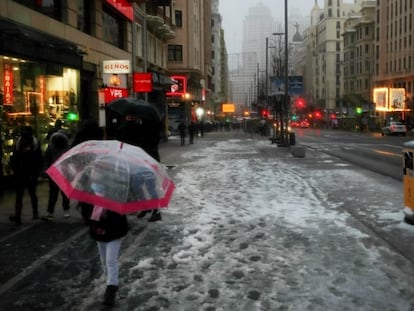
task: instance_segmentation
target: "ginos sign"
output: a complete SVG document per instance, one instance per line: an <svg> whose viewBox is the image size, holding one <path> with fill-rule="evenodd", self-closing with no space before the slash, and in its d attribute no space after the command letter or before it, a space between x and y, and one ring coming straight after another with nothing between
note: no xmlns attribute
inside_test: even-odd
<svg viewBox="0 0 414 311"><path fill-rule="evenodd" d="M131 71L131 67L130 60L107 60L103 61L103 73L116 74L129 74Z"/></svg>

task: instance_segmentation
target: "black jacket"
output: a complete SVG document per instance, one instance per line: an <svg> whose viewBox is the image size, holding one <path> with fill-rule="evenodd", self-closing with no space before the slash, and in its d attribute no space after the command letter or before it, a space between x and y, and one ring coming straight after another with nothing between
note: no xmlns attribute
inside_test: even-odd
<svg viewBox="0 0 414 311"><path fill-rule="evenodd" d="M96 241L107 242L118 239L124 237L127 233L129 229L128 223L126 215L122 215L118 213L106 210L105 216L104 214L99 221L97 221L90 219L93 209L93 205L82 203L81 206L81 211L82 215L86 222L89 227L90 236Z"/></svg>

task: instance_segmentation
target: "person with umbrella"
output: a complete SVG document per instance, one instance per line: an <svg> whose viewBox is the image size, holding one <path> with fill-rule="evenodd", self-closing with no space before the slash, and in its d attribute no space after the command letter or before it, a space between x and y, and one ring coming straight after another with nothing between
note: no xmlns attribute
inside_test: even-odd
<svg viewBox="0 0 414 311"><path fill-rule="evenodd" d="M160 140L160 133L162 129L162 123L158 112L155 106L149 104L142 100L128 99L113 100L107 107L110 113L109 114L112 121L110 124L116 129L112 129L116 139L140 147L152 157L159 162L161 162L158 148ZM153 209L150 217L147 221L153 222L162 220L161 212L157 209ZM151 211L143 211L137 214L137 218L143 218ZM117 120L114 124L113 120Z"/></svg>
<svg viewBox="0 0 414 311"><path fill-rule="evenodd" d="M111 306L115 304L115 300L119 285L119 255L122 239L128 233L129 227L126 215L120 214L105 208L98 205L93 205L85 203L81 203L81 209L82 215L86 223L89 227L89 232L92 239L96 241L100 258L106 278L106 288L103 300L103 304ZM104 170L99 170L93 169L90 174L90 188L97 196L105 196L109 190L107 185L103 181L112 177L101 174ZM99 165L106 166L110 166L112 159L101 159L95 168L99 168Z"/></svg>

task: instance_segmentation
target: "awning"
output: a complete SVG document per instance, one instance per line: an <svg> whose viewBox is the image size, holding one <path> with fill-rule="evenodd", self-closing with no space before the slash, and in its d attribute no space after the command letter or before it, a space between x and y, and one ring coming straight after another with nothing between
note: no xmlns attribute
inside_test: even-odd
<svg viewBox="0 0 414 311"><path fill-rule="evenodd" d="M4 18L0 18L0 54L12 55L46 62L50 62L80 69L82 65L82 56L77 45L71 42L48 34L18 23L13 22Z"/></svg>

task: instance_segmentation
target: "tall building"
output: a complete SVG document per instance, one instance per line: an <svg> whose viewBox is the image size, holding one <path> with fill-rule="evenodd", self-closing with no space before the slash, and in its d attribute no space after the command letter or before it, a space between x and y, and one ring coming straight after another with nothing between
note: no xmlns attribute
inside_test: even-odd
<svg viewBox="0 0 414 311"><path fill-rule="evenodd" d="M204 117L206 100L206 96L210 95L211 83L211 29L211 1L193 0L195 1L183 0L176 0L173 4L173 13L175 17L175 24L173 28L177 36L168 41L168 60L167 65L169 74L178 82L179 89L167 93L168 99L168 108L169 126L172 130L176 130L178 123L182 120L188 123L191 121L199 121Z"/></svg>
<svg viewBox="0 0 414 311"><path fill-rule="evenodd" d="M414 107L414 39L413 17L414 13L413 1L406 1L390 0L388 1L377 1L375 39L376 43L375 50L375 87L381 89L374 96L373 100L376 104L376 108L384 120L404 120L411 128L414 124L412 110Z"/></svg>
<svg viewBox="0 0 414 311"><path fill-rule="evenodd" d="M355 0L354 3L346 3L342 0L335 1L331 0L324 0L324 6L321 10L315 0L315 5L312 10L311 15L311 24L307 38L307 43L311 56L310 62L308 66L306 82L311 82L311 86L306 88L307 97L307 102L317 108L325 111L327 116L336 109L337 103L343 93L342 73L341 72L343 60L343 34L345 27L345 23L350 13L359 11L361 1Z"/></svg>
<svg viewBox="0 0 414 311"><path fill-rule="evenodd" d="M242 52L228 56L231 100L239 107L238 113L241 115L242 108L255 111L259 92L259 80L265 80L264 76L266 63L266 37L270 37L274 29L275 24L270 9L262 4L259 4L255 7L249 8L248 14L245 18L243 24L243 33Z"/></svg>

